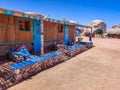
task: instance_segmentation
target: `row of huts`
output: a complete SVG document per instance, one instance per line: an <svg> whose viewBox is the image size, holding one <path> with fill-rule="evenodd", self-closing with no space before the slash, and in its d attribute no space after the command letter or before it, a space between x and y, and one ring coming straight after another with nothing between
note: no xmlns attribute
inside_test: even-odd
<svg viewBox="0 0 120 90"><path fill-rule="evenodd" d="M107 26L105 22L101 20L93 20L92 22L86 25L87 26L93 27L92 28L92 36L98 38L108 37L111 38L120 38L120 24L113 25L107 32ZM89 28L85 28L82 34L86 36L90 36L91 32L91 29Z"/></svg>

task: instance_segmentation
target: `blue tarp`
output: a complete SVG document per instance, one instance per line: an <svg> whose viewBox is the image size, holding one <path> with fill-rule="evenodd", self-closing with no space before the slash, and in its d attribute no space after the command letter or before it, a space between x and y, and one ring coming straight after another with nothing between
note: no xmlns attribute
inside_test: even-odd
<svg viewBox="0 0 120 90"><path fill-rule="evenodd" d="M27 60L22 62L11 65L11 68L14 69L21 69L22 68L30 65L33 64L46 60L46 59L54 57L59 55L63 53L59 52L52 52L54 53L47 54L43 56L36 56L32 55L28 56L32 59L31 60Z"/></svg>
<svg viewBox="0 0 120 90"><path fill-rule="evenodd" d="M18 51L14 50L15 51L10 51L10 53L19 55L20 56L29 57L30 55L30 53L28 52L29 51L24 48L22 48Z"/></svg>
<svg viewBox="0 0 120 90"><path fill-rule="evenodd" d="M11 68L14 69L20 69L24 67L29 66L29 65L37 63L45 60L59 55L63 53L62 52L58 52L58 51L50 53L51 54L47 54L43 56L39 56L31 55L30 54L25 48L21 48L19 52L15 51L11 52L12 54L16 54L22 56L28 57L31 59L29 60L28 60L18 63L11 65ZM88 44L92 44L92 42L83 42L83 45L79 45L71 46L66 50L72 51L70 50L76 50L74 49L82 48L84 45Z"/></svg>
<svg viewBox="0 0 120 90"><path fill-rule="evenodd" d="M69 51L77 49L83 47L85 45L90 44L94 44L91 42L83 42L83 44L79 45L70 46L67 50L69 50Z"/></svg>
<svg viewBox="0 0 120 90"><path fill-rule="evenodd" d="M80 29L76 28L75 33L74 31L75 36L79 36L81 31Z"/></svg>

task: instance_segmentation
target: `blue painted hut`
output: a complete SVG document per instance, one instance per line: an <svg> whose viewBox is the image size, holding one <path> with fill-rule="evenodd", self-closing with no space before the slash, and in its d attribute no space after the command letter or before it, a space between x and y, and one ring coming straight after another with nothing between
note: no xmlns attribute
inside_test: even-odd
<svg viewBox="0 0 120 90"><path fill-rule="evenodd" d="M39 53L42 51L48 51L54 49L57 44L64 44L68 45L69 41L73 41L74 39L74 31L76 27L77 24L76 23L72 23L68 21L64 20L58 20L51 18L44 18L46 17L40 14L32 13L28 13L11 10L2 8L0 8L0 56L4 55L9 52L9 50L13 49L22 44L26 44L26 45L30 51L32 50Z"/></svg>

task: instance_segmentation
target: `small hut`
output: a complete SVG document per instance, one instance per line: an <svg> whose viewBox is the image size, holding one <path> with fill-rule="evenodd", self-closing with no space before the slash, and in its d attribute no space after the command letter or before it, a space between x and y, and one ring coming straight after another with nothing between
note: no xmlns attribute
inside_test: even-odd
<svg viewBox="0 0 120 90"><path fill-rule="evenodd" d="M74 41L74 32L77 24L73 22L64 20L58 20L51 18L44 18L46 17L38 13L25 12L21 12L7 9L1 8L0 9L0 56L5 55L11 50L17 47L22 44L26 44L26 45L30 51L33 51L38 53L45 52L53 51L55 48L57 44L63 44L68 45L70 41L71 42Z"/></svg>
<svg viewBox="0 0 120 90"><path fill-rule="evenodd" d="M101 20L95 20L93 21L89 24L85 26L89 26L92 27L92 36L95 37L102 37L102 34L106 32L106 24ZM84 34L85 36L89 36L91 33L91 29L89 28L85 28L84 30Z"/></svg>
<svg viewBox="0 0 120 90"><path fill-rule="evenodd" d="M120 38L120 24L118 24L113 26L112 26L108 32L108 36L112 38Z"/></svg>
<svg viewBox="0 0 120 90"><path fill-rule="evenodd" d="M36 74L41 71L51 67L57 64L67 60L88 49L94 46L92 42L80 42L80 44L75 43L74 45L70 43L73 42L75 38L80 32L80 30L76 28L79 27L85 27L87 26L81 25L76 23L76 22L65 20L58 20L51 18L47 18L44 16L38 13L27 13L16 11L0 8L0 61L0 67L1 70L0 75L0 89L6 90L7 88L24 80L31 76L35 75ZM33 50L33 53L29 54L28 50L32 52ZM1 60L1 56L5 57L4 59L2 58ZM5 58L9 55L9 59ZM78 31L75 35L75 30ZM59 51L53 51L57 49ZM58 45L58 44L62 44L63 45ZM52 53L47 53L47 52L51 52ZM42 54L40 57L40 53ZM87 27L88 28L90 28L91 27ZM35 55L32 54L34 53Z"/></svg>

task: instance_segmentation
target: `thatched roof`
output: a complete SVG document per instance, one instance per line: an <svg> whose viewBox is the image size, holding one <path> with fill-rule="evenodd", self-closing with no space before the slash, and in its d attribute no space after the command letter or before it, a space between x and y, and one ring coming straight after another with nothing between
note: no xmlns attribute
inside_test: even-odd
<svg viewBox="0 0 120 90"><path fill-rule="evenodd" d="M100 29L104 31L105 33L106 29L106 24L101 20L94 20L90 23L86 25L92 27L93 27L92 30L92 34L94 34L97 29ZM89 28L90 29L85 29L84 32L86 34L91 33L91 29Z"/></svg>
<svg viewBox="0 0 120 90"><path fill-rule="evenodd" d="M106 24L101 20L94 20L90 23L86 25L89 26L96 26L102 23Z"/></svg>
<svg viewBox="0 0 120 90"><path fill-rule="evenodd" d="M120 24L119 24L112 26L108 32L108 34L114 34L119 35L120 33Z"/></svg>
<svg viewBox="0 0 120 90"><path fill-rule="evenodd" d="M93 20L92 23L103 23L103 21L101 20Z"/></svg>

